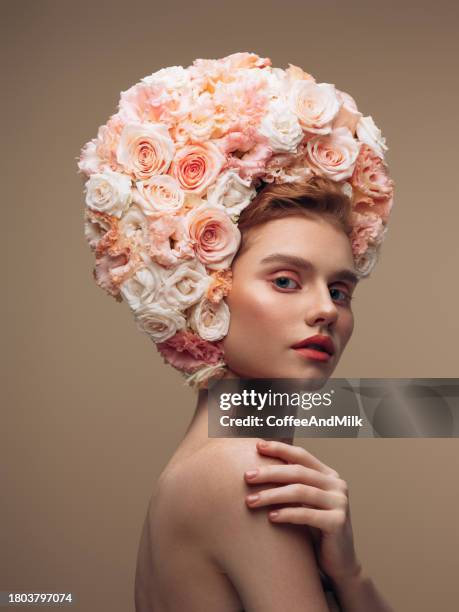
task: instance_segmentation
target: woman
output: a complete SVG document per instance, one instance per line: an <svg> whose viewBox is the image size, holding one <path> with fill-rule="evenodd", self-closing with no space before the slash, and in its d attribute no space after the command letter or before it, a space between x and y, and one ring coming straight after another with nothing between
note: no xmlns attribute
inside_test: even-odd
<svg viewBox="0 0 459 612"><path fill-rule="evenodd" d="M122 95L119 110L83 150L79 168L88 175L86 235L96 255L95 279L100 286L133 309L139 328L148 333L165 360L186 375L187 383L199 390L195 414L183 440L162 473L150 503L140 543L136 579L136 610L141 611L329 610L339 604L344 611L390 611L365 573L354 551L347 487L337 472L301 448L275 441L262 448L258 439L208 438L206 386L214 378L329 378L353 331L351 303L356 284L374 265L392 203L392 185L383 165L384 140L370 118L363 118L350 96L292 66L286 71L271 69L269 60L250 54L235 54L221 60L198 60L185 71L176 66L151 75ZM327 356L294 348L299 342L312 337L325 341ZM328 584L335 594L323 593ZM259 492L257 501L247 496Z"/></svg>

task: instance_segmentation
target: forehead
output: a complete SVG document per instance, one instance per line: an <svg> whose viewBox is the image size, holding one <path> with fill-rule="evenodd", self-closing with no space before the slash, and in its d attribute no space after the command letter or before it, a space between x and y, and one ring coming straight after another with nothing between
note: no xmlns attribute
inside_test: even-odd
<svg viewBox="0 0 459 612"><path fill-rule="evenodd" d="M349 237L338 227L329 221L321 217L308 218L303 216L293 216L272 220L250 229L247 234L247 248L244 254L245 259L254 263L275 252L280 252L308 259L312 263L317 266L323 266L328 269L347 267L354 270L354 262Z"/></svg>

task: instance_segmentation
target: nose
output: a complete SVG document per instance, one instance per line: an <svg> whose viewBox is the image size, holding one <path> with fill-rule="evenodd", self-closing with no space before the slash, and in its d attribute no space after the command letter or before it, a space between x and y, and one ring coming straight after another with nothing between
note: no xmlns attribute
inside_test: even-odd
<svg viewBox="0 0 459 612"><path fill-rule="evenodd" d="M338 310L336 305L330 296L330 292L328 286L315 287L314 292L310 294L310 299L308 302L306 309L306 322L311 328L319 325L328 326L334 323L338 317Z"/></svg>

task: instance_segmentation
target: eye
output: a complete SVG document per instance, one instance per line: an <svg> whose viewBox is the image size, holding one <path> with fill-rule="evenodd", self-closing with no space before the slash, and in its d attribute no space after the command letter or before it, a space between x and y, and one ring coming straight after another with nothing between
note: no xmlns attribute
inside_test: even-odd
<svg viewBox="0 0 459 612"><path fill-rule="evenodd" d="M293 283L299 287L298 282L293 279L289 277L285 276L280 276L276 278L271 281L276 284L276 287L283 289L294 289L297 288L293 286L289 286L288 283Z"/></svg>
<svg viewBox="0 0 459 612"><path fill-rule="evenodd" d="M335 288L331 288L330 290L330 294L332 298L332 299L349 304L353 298L354 297L345 291Z"/></svg>

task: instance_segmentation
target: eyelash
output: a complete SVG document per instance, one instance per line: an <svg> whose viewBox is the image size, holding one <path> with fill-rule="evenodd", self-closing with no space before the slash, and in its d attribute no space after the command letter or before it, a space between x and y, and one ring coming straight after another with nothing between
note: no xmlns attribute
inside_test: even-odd
<svg viewBox="0 0 459 612"><path fill-rule="evenodd" d="M333 289L331 290L336 290L341 292L342 293L346 296L345 299L339 301L341 301L350 304L353 299L355 299L352 295L348 294L342 290L338 289ZM285 279L289 280L298 284L296 280L284 275L280 276L279 276L272 280L273 284L280 279ZM277 289L281 289L280 287L276 285Z"/></svg>

